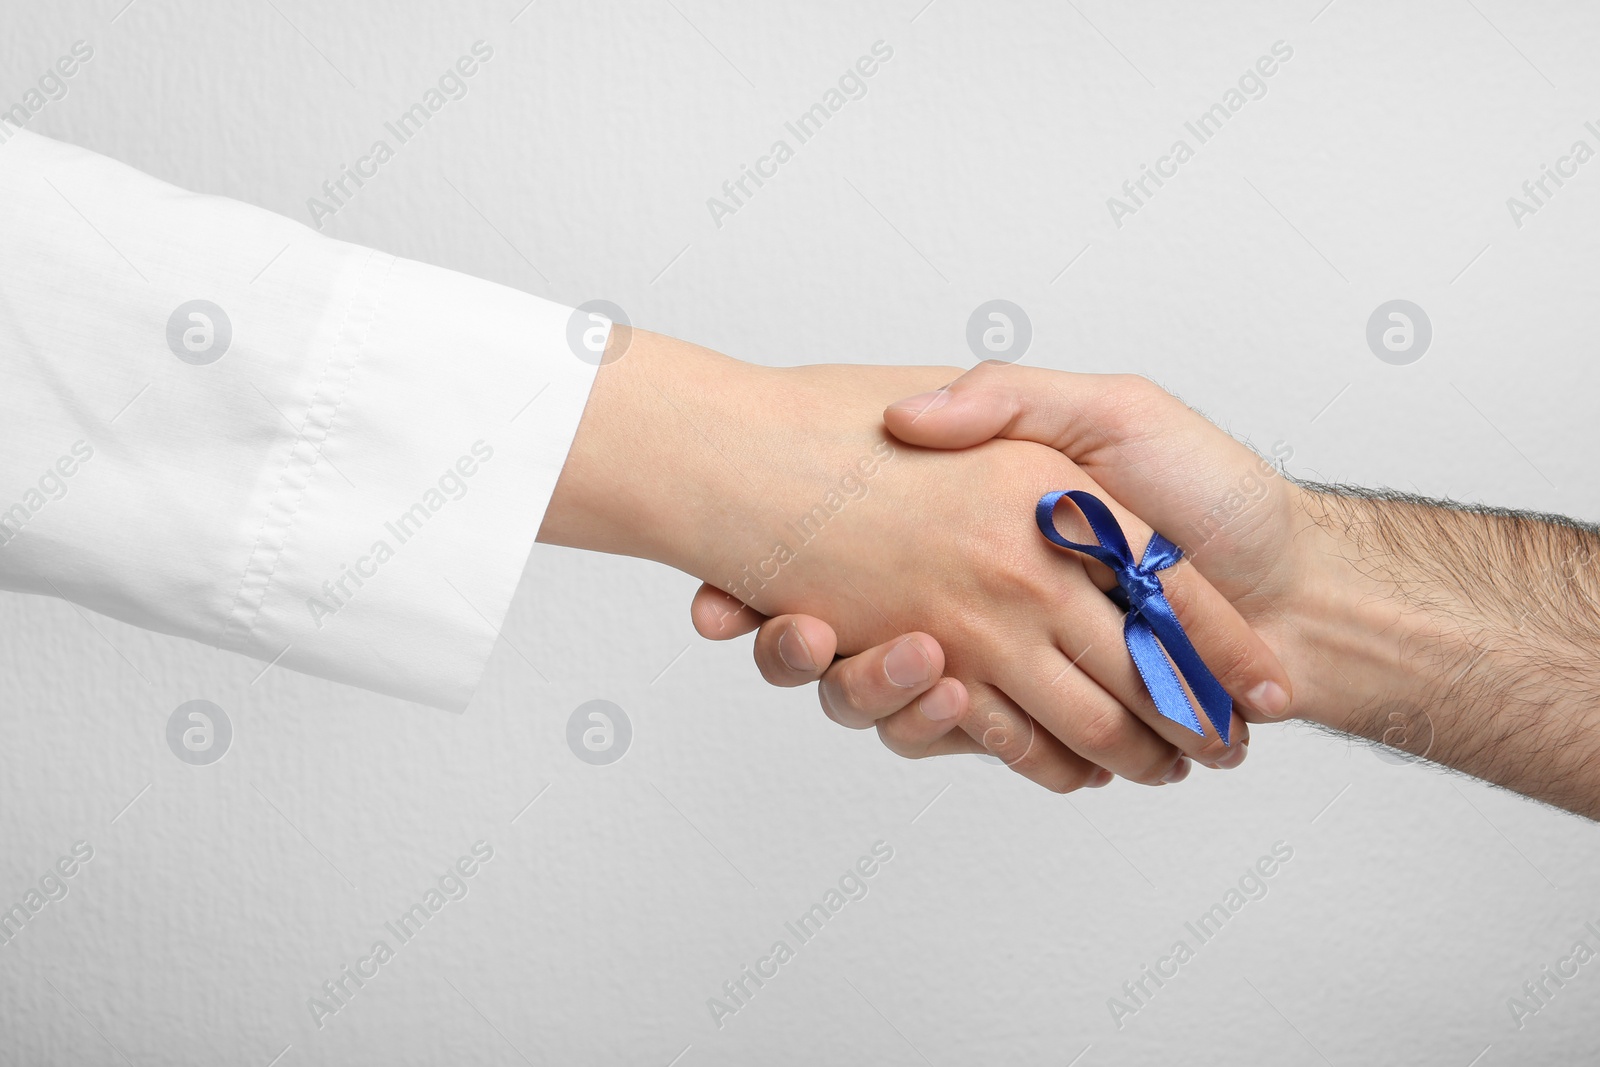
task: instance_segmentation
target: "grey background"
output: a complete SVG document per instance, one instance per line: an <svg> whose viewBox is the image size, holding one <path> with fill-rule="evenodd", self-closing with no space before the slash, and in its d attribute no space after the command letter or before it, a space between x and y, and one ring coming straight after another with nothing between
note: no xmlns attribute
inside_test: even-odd
<svg viewBox="0 0 1600 1067"><path fill-rule="evenodd" d="M534 554L480 694L459 718L275 670L119 625L47 599L0 597L0 901L16 900L78 839L96 856L0 956L0 1061L7 1063L667 1063L1414 1064L1573 1062L1599 1051L1600 964L1589 964L1519 1031L1506 1001L1600 919L1591 824L1295 726L1258 729L1245 766L1155 791L1122 784L1061 799L977 759L907 762L823 719L811 693L768 690L751 670L745 641L717 647L694 638L684 610L694 582L651 565L542 547ZM326 231L565 301L613 299L639 324L763 362L972 362L963 335L972 308L1004 297L1032 316L1031 365L1149 373L1258 446L1288 442L1295 472L1600 518L1593 463L1593 320L1600 162L1592 162L1519 230L1504 202L1600 118L1600 12L1586 5L1490 0L1075 4L958 0L760 4L719 0L349 5L100 0L4 6L0 98L7 107L80 37L97 55L31 126L185 185L307 219L306 202L480 38L495 57ZM869 887L719 1031L705 1004L880 838L896 850ZM747 206L716 228L704 203L881 38L895 57ZM321 1030L306 1002L480 838L496 857ZM1120 230L1104 203L1280 39L1295 57ZM1106 1005L1280 840L1294 858L1119 1031ZM1433 348L1413 366L1385 365L1365 345L1368 314L1397 297L1416 301L1433 320ZM566 748L567 717L590 699L614 700L632 719L632 750L609 767L584 764ZM211 767L181 764L164 736L173 708L202 697L227 709L234 746Z"/></svg>

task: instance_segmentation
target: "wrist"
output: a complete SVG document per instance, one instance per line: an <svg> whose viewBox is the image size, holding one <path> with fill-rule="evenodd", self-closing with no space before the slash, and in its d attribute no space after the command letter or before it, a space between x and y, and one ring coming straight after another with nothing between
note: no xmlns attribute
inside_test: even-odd
<svg viewBox="0 0 1600 1067"><path fill-rule="evenodd" d="M626 353L601 365L540 532L541 541L607 553L651 559L694 574L704 574L709 550L748 514L754 489L741 453L772 371L725 357L708 349L633 329Z"/></svg>
<svg viewBox="0 0 1600 1067"><path fill-rule="evenodd" d="M940 386L960 372L945 368L819 366L779 369L744 363L696 345L634 329L626 354L601 366L539 536L541 541L655 560L727 589L736 587L747 573L772 566L772 555L794 536L788 527L817 505L851 493L867 464L873 467L895 448L882 425L882 408L897 398ZM750 602L759 584L733 590Z"/></svg>
<svg viewBox="0 0 1600 1067"><path fill-rule="evenodd" d="M1414 735L1408 726L1431 714L1439 696L1478 653L1466 630L1429 598L1410 595L1392 573L1376 563L1395 551L1374 544L1373 502L1296 486L1299 526L1294 542L1296 582L1281 606L1286 624L1287 666L1295 680L1297 716L1339 731L1379 740Z"/></svg>

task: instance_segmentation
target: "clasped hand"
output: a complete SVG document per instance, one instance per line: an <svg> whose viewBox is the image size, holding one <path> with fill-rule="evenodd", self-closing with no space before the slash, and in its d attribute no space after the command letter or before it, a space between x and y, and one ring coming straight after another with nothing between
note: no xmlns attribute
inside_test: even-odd
<svg viewBox="0 0 1600 1067"><path fill-rule="evenodd" d="M1261 721L1286 715L1291 692L1285 668L1229 598L1248 598L1261 576L1251 530L1292 522L1288 485L1257 457L1142 378L1078 375L984 364L948 387L894 403L881 415L891 446L865 428L854 439L881 456L859 497L777 546L784 563L770 581L743 573L703 585L693 604L694 625L707 638L726 639L757 629L756 661L767 681L786 687L816 681L827 716L852 729L875 727L886 746L905 757L986 751L1052 791L1104 785L1115 775L1150 785L1181 781L1193 760L1214 768L1238 766L1249 744L1245 718ZM1103 593L1116 582L1101 564L1051 547L1034 526L1033 505L1044 492L1085 489L1109 503L1138 557L1151 536L1150 519L1181 546L1203 533L1198 566L1188 557L1159 577L1192 643L1236 703L1229 748L1210 726L1199 735L1159 715L1122 641L1123 612ZM1243 521L1215 530L1218 494L1237 471L1263 489ZM837 397L861 395L861 368L808 368L809 387ZM1056 520L1068 538L1092 541L1082 517L1063 505Z"/></svg>

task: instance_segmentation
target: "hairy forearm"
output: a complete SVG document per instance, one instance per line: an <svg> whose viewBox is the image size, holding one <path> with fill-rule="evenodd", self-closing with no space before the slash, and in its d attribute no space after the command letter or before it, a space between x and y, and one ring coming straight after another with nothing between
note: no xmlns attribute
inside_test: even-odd
<svg viewBox="0 0 1600 1067"><path fill-rule="evenodd" d="M1559 517L1455 505L1398 494L1304 485L1301 496L1305 517L1300 544L1310 576L1292 622L1300 629L1302 668L1316 681L1306 689L1306 717L1337 729L1402 747L1433 760L1589 817L1600 817L1600 535L1594 527Z"/></svg>

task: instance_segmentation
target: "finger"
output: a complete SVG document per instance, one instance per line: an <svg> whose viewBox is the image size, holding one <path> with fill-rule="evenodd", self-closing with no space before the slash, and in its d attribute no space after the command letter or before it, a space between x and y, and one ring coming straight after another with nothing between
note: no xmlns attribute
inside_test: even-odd
<svg viewBox="0 0 1600 1067"><path fill-rule="evenodd" d="M1158 574L1167 600L1203 662L1235 701L1266 718L1280 718L1287 710L1289 695L1287 674L1274 653L1237 610L1188 560L1182 561ZM1105 642L1101 642L1101 654L1087 666L1087 671L1123 702L1142 709L1134 694L1144 689L1142 682L1131 690L1125 683L1133 666L1130 660L1122 660L1120 668L1105 656ZM1127 538L1135 560L1142 557L1154 531L1114 499L1104 499ZM1063 498L1056 511L1057 527L1068 540L1093 543L1094 537L1083 515L1067 496ZM1079 470L1074 473L1092 493L1099 487ZM1100 668L1105 664L1111 678Z"/></svg>
<svg viewBox="0 0 1600 1067"><path fill-rule="evenodd" d="M1245 711L1255 713L1262 720L1276 720L1286 716L1291 699L1287 674L1271 650L1231 603L1186 559L1160 575L1166 598L1202 660L1224 688Z"/></svg>
<svg viewBox="0 0 1600 1067"><path fill-rule="evenodd" d="M1222 770L1242 763L1243 751L1233 754L1205 715L1196 714L1203 732L1199 733L1160 714L1128 650L1123 633L1125 612L1108 597L1080 594L1066 596L1058 609L1054 637L1057 649L1077 671L1084 673L1163 740L1198 762ZM1019 681L1003 683L1037 719L1041 714L1034 701L1048 701L1048 696L1020 696L1020 689L1029 683L1026 674ZM1231 713L1229 737L1236 747L1249 736L1244 721L1235 710ZM1096 759L1093 753L1083 752L1089 759ZM1053 675L1051 688L1057 687Z"/></svg>
<svg viewBox="0 0 1600 1067"><path fill-rule="evenodd" d="M1112 774L1071 751L1047 731L1042 729L1003 692L986 683L969 688L969 710L962 722L963 729L983 747L984 751L997 757L1014 771L1054 792L1066 793L1082 787L1108 782Z"/></svg>
<svg viewBox="0 0 1600 1067"><path fill-rule="evenodd" d="M834 664L823 675L818 692L824 711L836 722L853 729L865 729L884 717L902 709L933 686L943 673L945 662L943 652L936 640L924 633L911 633Z"/></svg>
<svg viewBox="0 0 1600 1067"><path fill-rule="evenodd" d="M969 709L966 687L957 679L943 678L907 705L879 719L876 724L879 736L884 745L897 755L913 759L956 752L980 753L985 749L956 726Z"/></svg>
<svg viewBox="0 0 1600 1067"><path fill-rule="evenodd" d="M1076 666L1054 646L1043 646L1035 655L1019 659L1002 683L1006 694L1061 743L1088 762L1145 785L1159 785L1181 771L1184 757L1178 746L1162 736L1144 719ZM1107 623L1115 635L1121 623L1102 619L1100 633L1104 636ZM1187 732L1180 725L1174 732Z"/></svg>
<svg viewBox="0 0 1600 1067"><path fill-rule="evenodd" d="M1214 761L1196 760L1202 765L1214 770L1223 770L1235 768L1244 761L1247 755L1250 741L1247 724L1236 710L1233 715L1230 739L1230 747L1227 752Z"/></svg>
<svg viewBox="0 0 1600 1067"><path fill-rule="evenodd" d="M712 640L725 640L740 636L758 628L767 618L723 590L709 584L701 584L691 603L691 618L696 631L702 636Z"/></svg>
<svg viewBox="0 0 1600 1067"><path fill-rule="evenodd" d="M1237 711L1231 712L1229 744L1225 745L1206 715L1196 711L1203 733L1197 733L1181 723L1169 719L1159 712L1128 652L1120 633L1084 644L1079 625L1074 624L1071 633L1058 634L1059 649L1077 669L1082 671L1164 742L1192 760L1214 769L1229 769L1244 761L1244 746L1248 744L1248 727ZM1108 622L1119 630L1122 624L1120 610L1107 599L1104 606L1112 614ZM1038 697L1020 697L1026 706L1037 715L1032 703ZM1096 758L1092 752L1083 752L1090 759Z"/></svg>
<svg viewBox="0 0 1600 1067"><path fill-rule="evenodd" d="M754 645L754 657L760 673L769 684L781 687L795 687L818 681L833 660L836 649L836 637L831 627L816 618L798 615L783 615L765 621L759 629Z"/></svg>
<svg viewBox="0 0 1600 1067"><path fill-rule="evenodd" d="M1274 472L1272 466L1152 382L1139 376L1079 374L984 362L944 389L899 401L885 411L885 423L893 434L908 443L939 448L964 448L995 436L1034 441L1054 447L1085 468L1113 497L1153 523L1176 542L1199 542L1225 555L1230 541L1244 536L1249 525L1230 518L1233 527L1214 537L1215 513L1230 501L1274 499L1263 479ZM1259 638L1234 649L1224 640L1219 650L1226 656L1248 652L1226 667L1225 687L1261 719L1283 718L1293 701L1288 673ZM1212 565L1205 570L1219 578L1222 598L1243 596L1255 588L1247 574L1231 574ZM1236 637L1243 620L1232 610L1225 629Z"/></svg>

